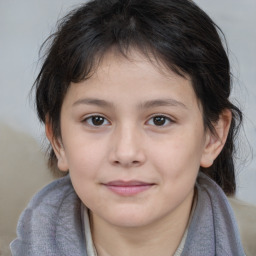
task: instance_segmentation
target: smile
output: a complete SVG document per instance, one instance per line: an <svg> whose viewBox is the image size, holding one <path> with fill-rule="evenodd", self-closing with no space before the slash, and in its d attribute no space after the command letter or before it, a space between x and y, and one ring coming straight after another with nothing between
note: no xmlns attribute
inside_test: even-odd
<svg viewBox="0 0 256 256"><path fill-rule="evenodd" d="M147 183L139 181L112 181L105 184L104 185L111 191L119 195L124 196L132 196L143 192L153 187L156 184L151 183Z"/></svg>

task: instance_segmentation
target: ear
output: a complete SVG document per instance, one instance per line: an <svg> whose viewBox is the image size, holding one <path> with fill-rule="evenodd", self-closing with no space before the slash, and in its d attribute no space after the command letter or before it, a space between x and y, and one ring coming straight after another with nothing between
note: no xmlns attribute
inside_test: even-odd
<svg viewBox="0 0 256 256"><path fill-rule="evenodd" d="M68 171L68 164L64 148L60 138L55 138L53 132L52 128L52 124L50 123L48 118L46 118L45 127L45 132L47 137L51 144L55 154L57 158L57 163L59 170L64 171Z"/></svg>
<svg viewBox="0 0 256 256"><path fill-rule="evenodd" d="M213 163L214 161L220 153L224 146L228 135L231 122L232 118L232 113L229 109L225 109L221 114L218 121L217 122L213 124L215 131L214 135L211 131L208 130L206 134L205 146L201 160L200 165L205 168L206 168L210 167Z"/></svg>

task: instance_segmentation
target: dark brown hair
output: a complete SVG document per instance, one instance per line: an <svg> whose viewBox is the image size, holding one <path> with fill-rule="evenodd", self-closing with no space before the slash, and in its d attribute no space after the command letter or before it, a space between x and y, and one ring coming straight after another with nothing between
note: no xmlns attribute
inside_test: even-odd
<svg viewBox="0 0 256 256"><path fill-rule="evenodd" d="M242 112L229 101L231 86L231 78L229 61L221 40L225 38L221 31L205 12L200 9L196 4L188 0L93 0L72 11L60 21L56 33L50 36L44 45L48 46L41 70L35 82L37 112L40 120L45 123L47 115L52 126L55 138L61 138L60 113L64 97L71 82L78 82L89 78L90 74L95 70L100 60L110 48L114 48L126 57L129 50L136 48L148 57L153 56L162 62L173 71L182 76L186 74L191 78L193 87L202 107L205 128L214 132L213 123L217 121L223 110L228 109L232 111L232 121L226 144L210 168L200 168L205 173L218 183L227 194L233 194L236 189L233 155L235 150L234 145L234 139L242 119ZM50 168L58 172L56 156L50 146L49 163Z"/></svg>

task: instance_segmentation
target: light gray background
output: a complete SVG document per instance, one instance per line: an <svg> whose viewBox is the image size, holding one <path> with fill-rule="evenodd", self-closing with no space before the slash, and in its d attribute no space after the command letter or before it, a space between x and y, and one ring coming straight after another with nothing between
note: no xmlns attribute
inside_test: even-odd
<svg viewBox="0 0 256 256"><path fill-rule="evenodd" d="M73 0L0 0L0 104L0 122L8 125L13 129L31 135L40 143L44 137L42 128L38 122L33 108L33 104L29 99L28 94L38 71L38 53L40 45L53 29L58 18L62 17L65 12L83 1ZM256 102L256 32L255 28L256 22L256 0L196 0L195 2L205 10L222 29L226 35L230 50L230 57L232 65L232 70L235 77L234 82L235 91L233 95L239 102L245 114L244 135L242 134L241 159L238 160L238 197L248 202L256 204L256 116L255 112ZM246 137L250 143L251 151L246 142ZM4 172L0 167L0 174Z"/></svg>

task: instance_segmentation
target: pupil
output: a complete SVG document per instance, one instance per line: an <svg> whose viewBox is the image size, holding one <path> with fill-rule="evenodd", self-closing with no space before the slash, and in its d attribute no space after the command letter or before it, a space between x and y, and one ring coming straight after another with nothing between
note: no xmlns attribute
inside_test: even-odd
<svg viewBox="0 0 256 256"><path fill-rule="evenodd" d="M159 117L154 117L154 124L158 126L164 125L166 120L165 117L161 116L157 116Z"/></svg>
<svg viewBox="0 0 256 256"><path fill-rule="evenodd" d="M104 122L104 118L99 116L94 116L93 118L92 116L92 121L93 125L98 126L103 124Z"/></svg>

